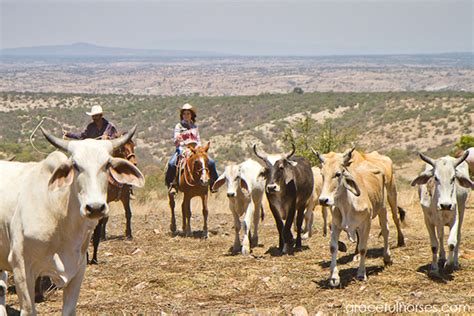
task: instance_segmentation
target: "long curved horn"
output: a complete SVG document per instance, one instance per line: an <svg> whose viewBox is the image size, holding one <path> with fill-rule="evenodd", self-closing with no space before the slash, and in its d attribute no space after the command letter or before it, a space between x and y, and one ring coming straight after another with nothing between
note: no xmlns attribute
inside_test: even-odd
<svg viewBox="0 0 474 316"><path fill-rule="evenodd" d="M350 164L351 157L352 159L352 154L355 149L355 146L352 147L352 148L346 151L343 155L343 163L346 167L347 166Z"/></svg>
<svg viewBox="0 0 474 316"><path fill-rule="evenodd" d="M419 155L421 159L430 165L434 167L435 167L435 163L434 163L433 159L432 159L429 157L425 155L420 152L419 151Z"/></svg>
<svg viewBox="0 0 474 316"><path fill-rule="evenodd" d="M267 154L263 152L261 153L262 154L258 153L257 148L257 144L254 144L253 146L253 150L257 157L261 159L266 162L267 160Z"/></svg>
<svg viewBox="0 0 474 316"><path fill-rule="evenodd" d="M319 160L323 165L325 162L325 160L323 156L321 155L320 154L317 150L316 152L311 146L311 150L315 156L319 159Z"/></svg>
<svg viewBox="0 0 474 316"><path fill-rule="evenodd" d="M292 150L289 152L284 154L284 158L287 159L288 159L292 156L293 156L296 150L296 148L293 142L292 145Z"/></svg>
<svg viewBox="0 0 474 316"><path fill-rule="evenodd" d="M68 152L68 145L70 141L61 139L56 137L51 134L46 130L42 127L40 127L41 130L46 139L54 146L59 149L64 150L62 151Z"/></svg>
<svg viewBox="0 0 474 316"><path fill-rule="evenodd" d="M136 131L137 125L134 125L131 130L126 133L118 138L111 140L112 145L114 150L119 148L121 147L131 139Z"/></svg>
<svg viewBox="0 0 474 316"><path fill-rule="evenodd" d="M461 157L459 157L454 166L454 168L457 168L460 164L466 160L469 155L469 151L467 150L466 150Z"/></svg>

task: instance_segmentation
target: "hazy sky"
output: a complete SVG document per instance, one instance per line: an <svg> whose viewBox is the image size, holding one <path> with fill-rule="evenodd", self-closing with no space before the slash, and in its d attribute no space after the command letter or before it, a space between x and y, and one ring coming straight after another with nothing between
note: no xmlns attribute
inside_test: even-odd
<svg viewBox="0 0 474 316"><path fill-rule="evenodd" d="M76 42L87 42L104 46L136 48L179 49L241 54L291 54L312 55L335 54L422 53L473 51L473 0L416 1L398 0L357 1L353 0L311 1L295 0L289 1L251 0L177 1L157 1L67 0L62 1L40 0L0 0L1 36L1 48L30 46L70 44Z"/></svg>

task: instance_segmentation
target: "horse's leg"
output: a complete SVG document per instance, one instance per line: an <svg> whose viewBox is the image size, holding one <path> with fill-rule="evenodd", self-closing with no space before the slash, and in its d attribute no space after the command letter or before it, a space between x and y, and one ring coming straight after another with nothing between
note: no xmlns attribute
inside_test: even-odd
<svg viewBox="0 0 474 316"><path fill-rule="evenodd" d="M190 197L185 194L183 198L182 206L183 220L183 230L186 234L186 237L192 237L191 222L191 197Z"/></svg>
<svg viewBox="0 0 474 316"><path fill-rule="evenodd" d="M172 234L176 233L176 228L175 209L175 195L173 194L168 194L169 201L169 205L171 210L171 219L170 230Z"/></svg>
<svg viewBox="0 0 474 316"><path fill-rule="evenodd" d="M203 233L202 238L208 238L208 227L207 223L208 219L208 209L207 205L208 199L208 194L206 194L201 196L202 202L202 208L204 224L203 227Z"/></svg>
<svg viewBox="0 0 474 316"><path fill-rule="evenodd" d="M133 239L132 235L131 224L131 219L132 215L130 203L131 187L127 185L127 186L123 188L121 199L121 201L125 210L126 222L126 226L125 235L128 241ZM105 228L105 224L104 222L104 226Z"/></svg>

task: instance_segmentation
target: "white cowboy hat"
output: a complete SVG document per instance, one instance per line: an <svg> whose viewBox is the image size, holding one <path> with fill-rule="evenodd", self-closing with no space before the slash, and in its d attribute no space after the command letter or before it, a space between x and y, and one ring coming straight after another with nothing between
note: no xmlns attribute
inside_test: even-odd
<svg viewBox="0 0 474 316"><path fill-rule="evenodd" d="M187 103L185 104L181 107L180 112L181 114L184 110L188 110L192 112L196 117L197 113L197 112L195 108L191 105Z"/></svg>
<svg viewBox="0 0 474 316"><path fill-rule="evenodd" d="M100 114L103 114L103 110L101 106L99 105L94 105L93 107L92 105L91 112L86 112L87 115L92 116Z"/></svg>

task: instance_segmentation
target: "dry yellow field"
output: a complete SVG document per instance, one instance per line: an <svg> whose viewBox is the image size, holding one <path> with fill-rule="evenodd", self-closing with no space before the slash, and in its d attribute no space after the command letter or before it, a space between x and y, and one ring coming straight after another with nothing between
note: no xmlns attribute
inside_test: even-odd
<svg viewBox="0 0 474 316"><path fill-rule="evenodd" d="M408 213L404 230L407 247L396 248L395 228L392 222L390 241L394 264L384 268L382 254L382 238L377 236L380 230L376 219L371 233L367 263L368 282L359 282L354 279L358 263L352 260L354 245L350 245L348 254L340 253L339 265L342 287L337 289L328 288L329 266L329 237L322 237L320 212L315 216L315 233L312 238L303 242L303 251L291 256L277 256L276 248L278 239L273 218L267 207L265 217L260 229L260 245L254 249L252 257L232 256L229 251L234 239L232 215L228 209L225 194L221 193L210 198L210 238L206 240L199 238L202 222L201 208L198 200L194 200L192 221L195 238L188 238L169 235L169 210L166 200L150 201L144 205L134 205L133 227L134 231L134 241L123 241L124 217L119 204L113 204L111 217L108 228L109 240L100 244L99 265L88 266L77 308L78 313L142 313L155 312L178 313L290 313L296 306L304 306L309 313L321 312L354 312L355 305L365 308L397 308L411 311L415 308L451 308L455 310L461 308L474 310L474 198L470 198L466 212L461 249L461 269L450 275L444 275L442 280L430 279L427 275L428 265L431 259L430 245L421 210L417 203L415 189L401 192L398 200ZM49 293L45 302L37 304L39 313L57 313L61 311L62 291L57 290ZM18 313L19 308L17 296L10 292L8 296L9 312ZM179 206L178 211L178 224L181 219ZM345 236L341 235L342 240L347 241Z"/></svg>

